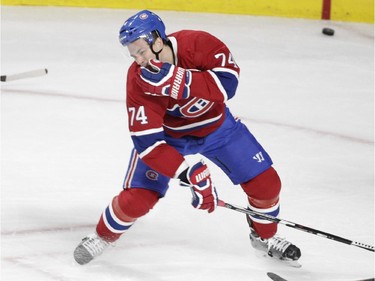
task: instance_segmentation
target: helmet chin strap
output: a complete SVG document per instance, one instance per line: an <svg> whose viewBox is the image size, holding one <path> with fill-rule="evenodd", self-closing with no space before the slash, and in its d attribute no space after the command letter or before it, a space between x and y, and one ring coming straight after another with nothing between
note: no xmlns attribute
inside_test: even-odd
<svg viewBox="0 0 375 281"><path fill-rule="evenodd" d="M164 48L161 48L157 53L153 48L153 44L150 44L150 48L152 52L156 57L157 60L161 60L159 58L159 54L161 53ZM172 51L173 60L173 64L175 64L176 60L175 59L175 55L174 53L172 44L170 40L169 39L166 43L166 45L170 47Z"/></svg>
<svg viewBox="0 0 375 281"><path fill-rule="evenodd" d="M159 55L163 49L162 47L158 52L155 52L152 45L150 45L151 50L154 55L155 55L157 60L159 60Z"/></svg>

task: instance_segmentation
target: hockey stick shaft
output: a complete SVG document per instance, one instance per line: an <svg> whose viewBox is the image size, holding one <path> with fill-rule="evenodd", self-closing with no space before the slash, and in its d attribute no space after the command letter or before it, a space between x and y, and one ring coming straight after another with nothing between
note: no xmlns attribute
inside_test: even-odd
<svg viewBox="0 0 375 281"><path fill-rule="evenodd" d="M353 241L336 235L325 232L309 227L289 221L285 220L269 215L250 210L250 209L239 207L225 202L219 199L218 205L235 211L254 216L258 218L270 221L276 223L285 225L289 227L303 231L312 234L332 240L346 244L351 245L374 252L375 251L374 246L369 245L362 243Z"/></svg>
<svg viewBox="0 0 375 281"><path fill-rule="evenodd" d="M46 75L48 72L48 70L44 68L42 69L37 69L25 72L15 74L7 75L1 75L1 82L6 82L11 81L28 78L36 77Z"/></svg>

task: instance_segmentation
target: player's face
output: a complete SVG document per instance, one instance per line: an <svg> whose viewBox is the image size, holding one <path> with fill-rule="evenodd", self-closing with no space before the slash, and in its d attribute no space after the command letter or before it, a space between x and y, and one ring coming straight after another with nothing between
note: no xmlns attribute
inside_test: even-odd
<svg viewBox="0 0 375 281"><path fill-rule="evenodd" d="M139 39L127 45L129 52L130 56L135 60L138 65L145 67L147 66L149 60L155 58L155 56L151 50L151 49L147 42L143 39Z"/></svg>

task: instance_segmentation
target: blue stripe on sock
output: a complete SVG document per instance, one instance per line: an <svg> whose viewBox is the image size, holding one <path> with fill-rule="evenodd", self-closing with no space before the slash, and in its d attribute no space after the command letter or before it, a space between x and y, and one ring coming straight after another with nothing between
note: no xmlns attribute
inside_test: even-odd
<svg viewBox="0 0 375 281"><path fill-rule="evenodd" d="M128 229L133 225L123 225L119 224L115 221L111 215L109 208L108 206L105 211L105 214L107 221L110 225L110 226L116 230L120 231L124 231Z"/></svg>

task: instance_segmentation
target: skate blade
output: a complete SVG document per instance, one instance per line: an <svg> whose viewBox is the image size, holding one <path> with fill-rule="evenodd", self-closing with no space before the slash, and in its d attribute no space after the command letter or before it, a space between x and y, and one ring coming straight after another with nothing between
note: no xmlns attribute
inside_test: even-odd
<svg viewBox="0 0 375 281"><path fill-rule="evenodd" d="M265 259L269 261L276 262L280 264L284 264L284 265L296 268L301 268L302 266L302 264L297 261L284 259L275 258L270 256L262 251L257 250L255 253L255 255L259 258Z"/></svg>

